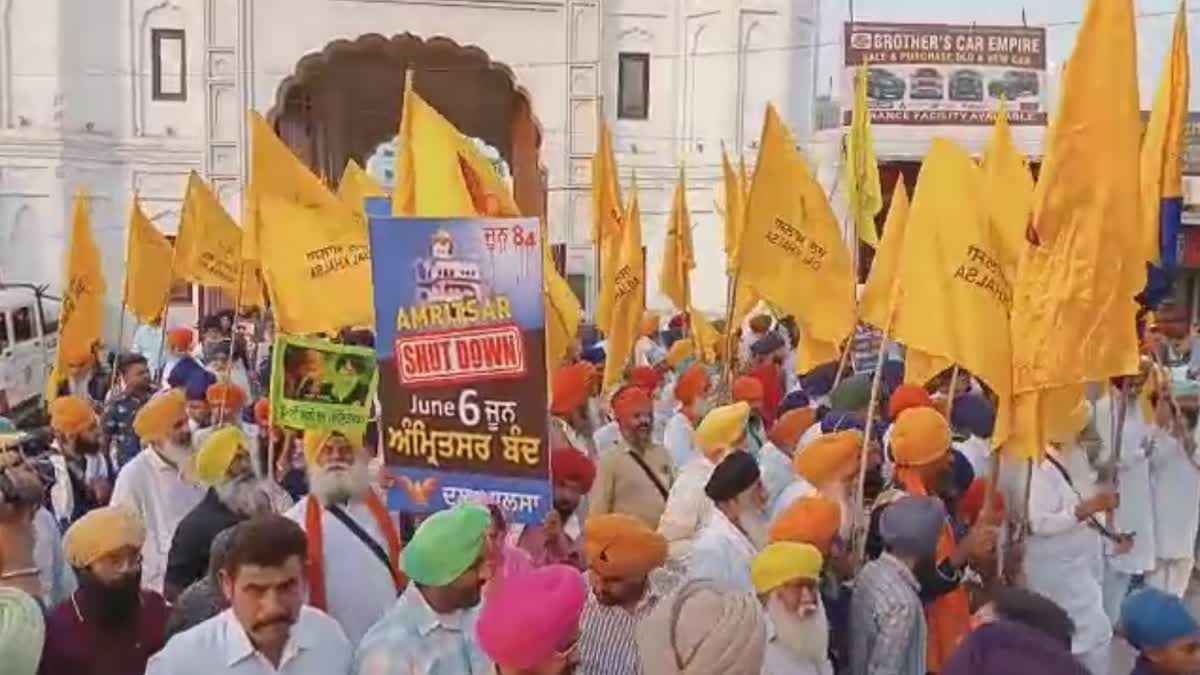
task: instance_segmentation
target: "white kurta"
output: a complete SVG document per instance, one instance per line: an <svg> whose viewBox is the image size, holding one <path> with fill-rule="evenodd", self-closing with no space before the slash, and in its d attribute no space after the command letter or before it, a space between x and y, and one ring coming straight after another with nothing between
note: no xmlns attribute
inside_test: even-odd
<svg viewBox="0 0 1200 675"><path fill-rule="evenodd" d="M139 516L146 530L146 537L142 552L142 588L162 593L168 554L176 528L182 520L203 498L207 490L170 465L152 448L137 454L120 472L114 486L110 504L128 508Z"/></svg>
<svg viewBox="0 0 1200 675"><path fill-rule="evenodd" d="M1112 627L1105 611L1101 584L1102 572L1099 551L1099 534L1076 518L1074 512L1081 500L1075 490L1049 460L1044 460L1033 468L1030 489L1029 515L1032 532L1027 538L1024 562L1028 588L1054 601L1070 615L1076 627L1071 650L1076 655L1089 652L1110 642L1112 637Z"/></svg>
<svg viewBox="0 0 1200 675"><path fill-rule="evenodd" d="M990 474L991 466L991 439L985 439L972 435L965 440L953 443L953 449L958 451L971 463L975 479L987 478Z"/></svg>
<svg viewBox="0 0 1200 675"><path fill-rule="evenodd" d="M695 579L710 579L727 591L754 594L754 589L750 574L751 562L757 551L751 541L718 509L714 508L708 522L698 535L688 561L688 577Z"/></svg>
<svg viewBox="0 0 1200 675"><path fill-rule="evenodd" d="M323 562L328 613L339 622L352 644L357 644L368 631L396 601L397 595L394 582L389 571L374 553L340 521L326 510L322 510L322 531L324 547ZM387 552L387 541L371 512L363 502L357 501L343 507L346 513ZM308 496L298 502L285 516L305 528Z"/></svg>
<svg viewBox="0 0 1200 675"><path fill-rule="evenodd" d="M593 442L596 449L597 455L601 454L619 444L621 439L621 433L617 421L611 421L597 429L593 434Z"/></svg>
<svg viewBox="0 0 1200 675"><path fill-rule="evenodd" d="M668 421L665 429L663 445L668 451L676 469L680 469L699 454L696 450L693 442L694 428L690 419L682 412L676 412Z"/></svg>
<svg viewBox="0 0 1200 675"><path fill-rule="evenodd" d="M758 457L762 483L767 495L767 512L771 513L779 497L796 479L792 458L787 455L772 442L768 442L762 448Z"/></svg>
<svg viewBox="0 0 1200 675"><path fill-rule="evenodd" d="M1156 564L1156 547L1154 526L1153 497L1151 493L1149 458L1144 441L1153 435L1153 428L1142 419L1137 401L1127 405L1127 417L1123 428L1121 454L1118 467L1120 504L1115 514L1115 526L1118 531L1134 533L1133 548L1126 554L1114 554L1110 543L1105 544L1111 568L1126 574L1137 575L1152 571ZM1112 435L1115 403L1110 396L1096 402L1096 424L1103 446L1101 453L1102 461L1111 461L1113 448Z"/></svg>
<svg viewBox="0 0 1200 675"><path fill-rule="evenodd" d="M1156 535L1156 557L1160 560L1191 559L1194 555L1197 530L1200 526L1200 472L1186 454L1180 442L1165 430L1159 429L1154 434L1156 449L1150 459L1150 468L1153 491L1153 505Z"/></svg>
<svg viewBox="0 0 1200 675"><path fill-rule="evenodd" d="M684 465L670 489L666 505L658 526L658 532L668 541L670 559L686 563L697 534L706 523L715 507L713 502L705 493L704 489L717 465L702 455L696 455L691 461Z"/></svg>

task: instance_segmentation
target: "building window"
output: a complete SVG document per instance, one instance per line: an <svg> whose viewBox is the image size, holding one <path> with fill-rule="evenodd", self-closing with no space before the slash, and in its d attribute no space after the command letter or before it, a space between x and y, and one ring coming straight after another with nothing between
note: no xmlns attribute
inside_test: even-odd
<svg viewBox="0 0 1200 675"><path fill-rule="evenodd" d="M187 81L185 32L180 29L151 29L152 82L152 99L158 101L187 101Z"/></svg>
<svg viewBox="0 0 1200 675"><path fill-rule="evenodd" d="M618 118L625 119L644 120L648 119L649 105L648 101L649 89L649 74L650 56L646 53L620 53L618 73Z"/></svg>

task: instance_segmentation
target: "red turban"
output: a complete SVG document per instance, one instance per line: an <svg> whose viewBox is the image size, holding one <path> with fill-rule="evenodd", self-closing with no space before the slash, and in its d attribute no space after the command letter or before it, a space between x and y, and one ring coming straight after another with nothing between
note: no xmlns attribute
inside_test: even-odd
<svg viewBox="0 0 1200 675"><path fill-rule="evenodd" d="M681 374L676 382L674 390L676 400L685 405L691 405L702 394L707 390L709 381L707 371L703 365L695 364L690 367Z"/></svg>
<svg viewBox="0 0 1200 675"><path fill-rule="evenodd" d="M270 422L270 403L268 398L261 398L255 403L253 411L256 423L261 426L267 426Z"/></svg>
<svg viewBox="0 0 1200 675"><path fill-rule="evenodd" d="M741 376L736 379L733 385L733 397L735 401L744 401L752 404L761 402L764 395L764 390L761 381L756 378L748 376Z"/></svg>
<svg viewBox="0 0 1200 675"><path fill-rule="evenodd" d="M647 366L637 366L632 369L628 379L630 385L652 392L658 387L660 379L658 372L654 368Z"/></svg>
<svg viewBox="0 0 1200 675"><path fill-rule="evenodd" d="M551 451L551 474L553 479L578 483L584 492L590 491L596 475L596 467L593 461L582 453L572 447L562 447Z"/></svg>
<svg viewBox="0 0 1200 675"><path fill-rule="evenodd" d="M639 387L627 386L618 391L614 396L611 403L611 407L618 421L626 424L635 414L652 412L652 402L647 392Z"/></svg>
<svg viewBox="0 0 1200 675"><path fill-rule="evenodd" d="M210 406L217 407L227 411L238 408L244 405L245 401L245 394L240 387L232 384L224 383L218 383L210 386L206 393L206 400Z"/></svg>
<svg viewBox="0 0 1200 675"><path fill-rule="evenodd" d="M167 332L166 340L169 346L176 351L185 351L190 350L193 344L194 336L192 330L188 328L175 328Z"/></svg>
<svg viewBox="0 0 1200 675"><path fill-rule="evenodd" d="M888 405L888 416L893 420L897 419L901 412L911 408L932 407L933 403L928 393L921 387L909 384L903 384L896 388L889 398Z"/></svg>
<svg viewBox="0 0 1200 675"><path fill-rule="evenodd" d="M960 517L965 524L972 526L979 519L983 509L987 488L988 480L984 478L979 478L974 480L960 498L958 502L958 509ZM993 525L1004 520L1006 508L1003 495L998 490L993 493L992 501Z"/></svg>
<svg viewBox="0 0 1200 675"><path fill-rule="evenodd" d="M561 367L555 370L552 380L552 397L551 412L557 415L567 415L579 408L587 401L588 391L588 383L593 371L591 364L584 362L579 362L568 366Z"/></svg>

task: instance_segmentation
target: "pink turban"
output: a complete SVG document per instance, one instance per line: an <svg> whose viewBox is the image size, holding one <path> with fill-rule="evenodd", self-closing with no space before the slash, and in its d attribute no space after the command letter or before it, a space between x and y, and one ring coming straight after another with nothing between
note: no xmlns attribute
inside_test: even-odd
<svg viewBox="0 0 1200 675"><path fill-rule="evenodd" d="M488 597L478 619L476 630L481 648L496 665L503 668L523 670L537 668L568 646L577 632L588 591L581 573L573 567L562 565L550 565L507 579L504 585Z"/></svg>

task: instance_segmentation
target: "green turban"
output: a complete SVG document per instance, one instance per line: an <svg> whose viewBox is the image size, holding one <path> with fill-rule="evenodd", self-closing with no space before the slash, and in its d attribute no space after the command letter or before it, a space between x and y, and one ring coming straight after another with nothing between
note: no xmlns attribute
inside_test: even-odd
<svg viewBox="0 0 1200 675"><path fill-rule="evenodd" d="M833 412L852 412L867 408L869 403L872 381L871 376L866 374L856 374L842 380L830 394L830 407Z"/></svg>
<svg viewBox="0 0 1200 675"><path fill-rule="evenodd" d="M440 587L448 585L460 577L477 562L485 544L487 532L491 523L491 513L484 507L472 504L459 504L453 508L433 514L422 523L403 551L402 566L404 573L417 584L430 587Z"/></svg>

